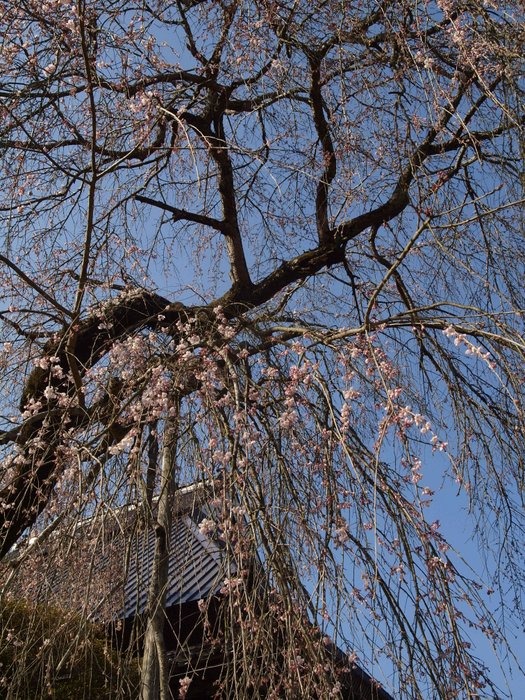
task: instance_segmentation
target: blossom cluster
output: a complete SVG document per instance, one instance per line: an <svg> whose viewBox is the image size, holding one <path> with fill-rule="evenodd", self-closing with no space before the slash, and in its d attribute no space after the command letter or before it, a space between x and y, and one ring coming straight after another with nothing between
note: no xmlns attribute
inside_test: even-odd
<svg viewBox="0 0 525 700"><path fill-rule="evenodd" d="M447 338L451 339L456 347L464 347L466 355L478 358L484 361L488 365L491 370L495 370L496 365L489 352L483 349L481 345L476 345L471 342L464 333L460 333L452 326L448 326L443 331L443 333Z"/></svg>

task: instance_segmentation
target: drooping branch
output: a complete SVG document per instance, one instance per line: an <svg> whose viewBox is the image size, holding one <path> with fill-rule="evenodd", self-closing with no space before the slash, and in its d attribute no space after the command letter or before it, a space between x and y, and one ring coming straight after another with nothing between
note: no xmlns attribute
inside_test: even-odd
<svg viewBox="0 0 525 700"><path fill-rule="evenodd" d="M256 284L252 284L248 274L234 208L225 203L225 215L231 247L233 285L227 293L207 306L188 308L179 303L172 304L163 297L145 290L125 292L109 303L93 310L87 318L79 323L75 332L75 366L84 371L98 362L116 340L121 340L143 327L174 326L179 319L209 313L214 306L221 305L227 318L239 317L268 301L291 284L314 275L324 268L340 263L344 258L346 244L371 226L379 226L399 215L409 203L408 188L414 176L414 168L412 164L401 176L389 200L384 204L347 222L331 234L331 240L285 262ZM65 419L70 420L67 409L45 428L46 445L44 450L37 451L30 464L24 464L13 483L8 485L0 495L5 506L0 521L0 556L4 555L42 511L53 490L57 477L55 452L60 443L60 430ZM30 399L42 400L48 387L72 397L79 383L71 381L70 338L73 331L69 329L57 340L51 341L44 346L43 355L57 357L66 379L54 380L49 370L36 367L26 381L21 402L22 411ZM208 131L206 137L222 170L222 184L224 203L233 185L231 167L228 156L224 160L224 147L218 144L216 138ZM40 436L44 426L43 422L37 421L29 426L28 443ZM425 152L418 148L413 158L414 163L420 164L426 157ZM49 400L44 400L44 406L50 407Z"/></svg>
<svg viewBox="0 0 525 700"><path fill-rule="evenodd" d="M67 309L42 288L36 281L36 280L25 273L19 266L4 255L0 254L0 262L12 269L18 277L31 287L41 296L45 299L56 309L69 318L72 316L71 311Z"/></svg>
<svg viewBox="0 0 525 700"><path fill-rule="evenodd" d="M146 290L127 291L106 304L91 310L86 318L45 345L42 355L56 357L64 378L56 379L49 370L36 367L26 380L21 403L22 411L31 399L41 401L46 417L25 424L20 433L15 428L8 434L15 442L22 433L32 454L19 469L14 479L0 494L4 507L0 523L1 540L0 555L5 554L26 528L31 526L48 501L58 477L57 454L63 426L71 420L77 429L85 425L78 402L72 400L81 390L81 381L87 369L94 366L109 350L112 344L143 328L169 327L176 336L177 321L197 316L212 329L214 307L221 306L227 319L238 318L269 301L286 288L344 260L347 244L369 228L378 228L400 215L410 204L409 189L421 165L433 155L442 153L442 146L436 143L462 98L468 82L465 78L454 96L419 145L415 147L390 196L384 203L329 230L326 215L326 198L318 212L318 221L324 221L319 245L283 262L264 278L252 284L244 254L237 213L232 164L222 122L226 99L217 99L208 119L187 113L182 116L204 142L218 169L218 186L223 208L223 222L176 210L177 216L219 228L227 238L231 270L232 286L223 296L201 307L185 307ZM316 104L318 133L328 156L333 148L329 138L317 81L313 86L312 98ZM70 398L70 407L56 413L56 406L45 395L50 389ZM328 186L334 175L335 161L327 163L317 192L328 194ZM139 200L159 207L158 201L137 194ZM45 434L45 446L40 448L38 440ZM175 213L167 204L160 207Z"/></svg>

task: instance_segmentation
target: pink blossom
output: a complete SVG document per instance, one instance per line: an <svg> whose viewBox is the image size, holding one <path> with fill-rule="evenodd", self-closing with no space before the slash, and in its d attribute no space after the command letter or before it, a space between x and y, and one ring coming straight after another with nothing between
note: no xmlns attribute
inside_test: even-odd
<svg viewBox="0 0 525 700"><path fill-rule="evenodd" d="M191 677L187 676L179 680L179 694L178 696L180 700L185 700L190 685L192 681Z"/></svg>

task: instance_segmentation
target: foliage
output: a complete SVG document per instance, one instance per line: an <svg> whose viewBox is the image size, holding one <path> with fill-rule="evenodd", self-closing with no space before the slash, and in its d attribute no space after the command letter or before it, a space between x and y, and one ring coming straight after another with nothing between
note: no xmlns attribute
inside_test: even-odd
<svg viewBox="0 0 525 700"><path fill-rule="evenodd" d="M241 652L227 673L238 697L245 697L255 674L265 675L270 695L296 697L297 687L339 693L332 672L320 677L318 644L293 642L307 615L336 641L403 697L473 697L495 691L490 670L477 656L472 635L485 635L502 658L512 658L514 625L524 618L522 542L525 438L524 403L523 52L524 20L520 3L471 0L337 2L333 0L184 0L125 3L120 0L25 0L0 3L1 192L5 242L0 258L2 398L0 552L4 555L32 529L43 543L51 534L72 532L83 517L102 523L124 503L135 503L140 517L157 524L156 585L150 591L151 610L161 609L169 512L152 513L153 495L168 497L174 482L210 481L218 517L202 526L216 530L241 573L224 583ZM258 619L244 576L255 556L263 560L277 614L288 631L284 672L272 673L271 615ZM455 528L439 519L439 509L454 498L467 531L476 536L484 571L474 574L444 535ZM164 683L158 616L151 614L151 650ZM70 540L63 535L63 556L67 562Z"/></svg>
<svg viewBox="0 0 525 700"><path fill-rule="evenodd" d="M131 697L133 684L137 683L136 669L127 668L128 678L123 677L126 668L121 659L110 648L103 629L81 620L77 614L72 614L44 605L33 605L21 600L4 599L1 606L0 651L2 697L18 700L44 698L52 698L56 700L76 700L80 698L104 699L117 697L124 691L123 697Z"/></svg>

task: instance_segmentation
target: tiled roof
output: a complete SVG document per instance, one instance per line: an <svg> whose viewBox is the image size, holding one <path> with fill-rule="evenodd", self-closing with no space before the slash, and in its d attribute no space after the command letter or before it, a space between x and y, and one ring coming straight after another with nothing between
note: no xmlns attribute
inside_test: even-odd
<svg viewBox="0 0 525 700"><path fill-rule="evenodd" d="M224 552L218 544L201 533L196 525L204 516L198 509L175 515L171 526L168 586L166 593L166 608L205 598L218 592L226 575L225 570ZM155 546L155 533L152 529L137 534L131 545L128 569L124 589L124 608L116 617L125 618L144 612L146 606Z"/></svg>
<svg viewBox="0 0 525 700"><path fill-rule="evenodd" d="M49 603L65 609L79 609L93 620L104 622L129 618L145 612L155 549L155 529L145 525L139 507L128 504L82 520L66 531L58 529L45 539L34 538L26 543L31 547L31 553L18 568L17 583L13 589L29 600ZM198 525L205 518L213 518L209 488L201 483L178 489L173 500L172 522L169 540L169 573L166 600L167 608L206 598L218 592L234 568L233 562L228 562L221 541L202 533ZM25 551L23 546L10 554L13 560Z"/></svg>

